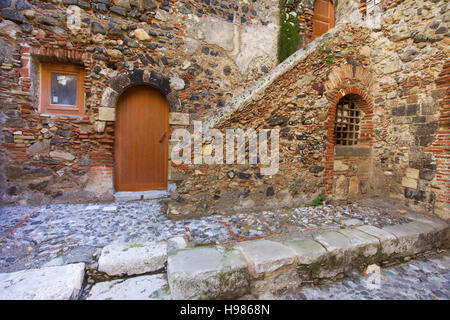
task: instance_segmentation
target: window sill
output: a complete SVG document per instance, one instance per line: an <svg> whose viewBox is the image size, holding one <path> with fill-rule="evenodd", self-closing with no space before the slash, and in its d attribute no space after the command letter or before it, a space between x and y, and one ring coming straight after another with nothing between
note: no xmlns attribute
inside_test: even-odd
<svg viewBox="0 0 450 320"><path fill-rule="evenodd" d="M42 117L57 118L69 118L81 120L86 116L83 114L64 114L46 113L40 113L41 118Z"/></svg>

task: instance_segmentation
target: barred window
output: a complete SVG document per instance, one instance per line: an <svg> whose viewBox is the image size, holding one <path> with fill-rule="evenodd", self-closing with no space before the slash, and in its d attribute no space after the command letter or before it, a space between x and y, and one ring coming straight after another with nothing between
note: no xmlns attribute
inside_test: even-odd
<svg viewBox="0 0 450 320"><path fill-rule="evenodd" d="M337 145L356 145L358 141L359 136L360 120L360 111L357 105L351 99L343 97L339 102L336 108L336 119L335 136Z"/></svg>

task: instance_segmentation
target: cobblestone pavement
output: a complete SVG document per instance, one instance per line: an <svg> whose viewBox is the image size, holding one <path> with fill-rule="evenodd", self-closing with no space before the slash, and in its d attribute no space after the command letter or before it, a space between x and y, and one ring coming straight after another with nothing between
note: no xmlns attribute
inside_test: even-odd
<svg viewBox="0 0 450 320"><path fill-rule="evenodd" d="M294 293L290 293L276 298L283 300L358 300L431 300L433 299L446 300L450 299L450 254L448 253L432 258L419 261L415 261L396 267L385 269L381 269L381 279L379 288L373 288L367 284L369 278L365 277L358 277L332 284L302 289Z"/></svg>
<svg viewBox="0 0 450 320"><path fill-rule="evenodd" d="M410 221L404 216L405 210L371 203L359 203L337 206L304 207L295 209L221 216L214 216L196 219L175 221L167 219L159 202L154 200L116 203L78 204L53 204L40 207L24 206L6 206L0 208L0 273L39 267L55 256L63 256L65 263L79 262L90 258L95 250L113 242L138 242L166 240L175 236L184 236L195 244L201 244L231 241L241 238L251 238L283 234L315 232L321 230L335 230L344 224L369 224L380 227Z"/></svg>

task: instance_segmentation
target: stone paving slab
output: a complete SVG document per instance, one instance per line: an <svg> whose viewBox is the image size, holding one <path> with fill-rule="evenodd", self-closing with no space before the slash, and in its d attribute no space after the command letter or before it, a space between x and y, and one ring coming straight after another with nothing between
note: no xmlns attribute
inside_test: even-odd
<svg viewBox="0 0 450 320"><path fill-rule="evenodd" d="M236 298L249 293L249 277L248 264L241 252L235 249L218 246L213 247L199 247L179 250L169 254L167 272L171 294L174 299L225 299Z"/></svg>
<svg viewBox="0 0 450 320"><path fill-rule="evenodd" d="M134 275L157 271L165 267L167 262L167 246L166 242L150 242L148 243L117 243L109 245L103 248L98 263L98 270L111 276Z"/></svg>
<svg viewBox="0 0 450 320"><path fill-rule="evenodd" d="M165 273L156 275L144 276L139 276L123 280L117 280L101 282L95 284L90 291L86 299L89 300L161 300L169 298L169 289Z"/></svg>
<svg viewBox="0 0 450 320"><path fill-rule="evenodd" d="M374 237L378 239L380 243L381 247L381 256L388 256L394 253L398 244L397 238L391 233L373 226L365 225L356 227L356 229Z"/></svg>
<svg viewBox="0 0 450 320"><path fill-rule="evenodd" d="M85 266L82 262L77 264L71 264L63 266L57 266L38 269L27 270L11 273L6 273L0 274L0 300L63 300L76 299L81 289L84 277L84 270Z"/></svg>

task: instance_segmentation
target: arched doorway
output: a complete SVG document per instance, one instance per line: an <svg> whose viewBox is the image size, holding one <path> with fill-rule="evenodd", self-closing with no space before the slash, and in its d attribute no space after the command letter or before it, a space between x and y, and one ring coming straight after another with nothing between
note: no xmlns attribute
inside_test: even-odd
<svg viewBox="0 0 450 320"><path fill-rule="evenodd" d="M334 11L334 7L333 3L329 0L315 0L314 8L314 12L312 20L312 40L319 37L325 33L330 29L334 27L335 20Z"/></svg>
<svg viewBox="0 0 450 320"><path fill-rule="evenodd" d="M168 171L168 144L169 132L168 115L169 107L165 98L159 91L148 86L140 85L127 89L119 98L117 104L114 155L114 186L116 191L132 191L163 190L167 189Z"/></svg>

